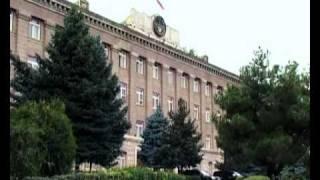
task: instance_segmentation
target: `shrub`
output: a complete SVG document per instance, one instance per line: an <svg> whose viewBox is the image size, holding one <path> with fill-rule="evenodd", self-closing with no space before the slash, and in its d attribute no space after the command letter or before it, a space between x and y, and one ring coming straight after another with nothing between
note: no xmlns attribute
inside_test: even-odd
<svg viewBox="0 0 320 180"><path fill-rule="evenodd" d="M28 177L23 180L186 180L189 179L181 175L175 174L171 172L167 172L155 171L149 168L126 168L120 169L116 168L112 168L107 170L93 173L77 173L65 175L57 176L49 177L51 178L45 177Z"/></svg>
<svg viewBox="0 0 320 180"><path fill-rule="evenodd" d="M270 180L270 178L266 176L261 176L257 175L255 176L251 176L247 177L237 178L237 180Z"/></svg>
<svg viewBox="0 0 320 180"><path fill-rule="evenodd" d="M75 154L75 149L76 147L71 124L65 113L64 104L58 100L53 100L49 102L42 101L38 103L34 102L28 102L11 111L10 128L10 173L13 177L38 176L50 176L56 174L61 174L68 173L71 169Z"/></svg>
<svg viewBox="0 0 320 180"><path fill-rule="evenodd" d="M288 166L284 168L283 169L280 174L281 178L281 180L306 180L307 178L307 172L306 168L301 165L296 165L298 166Z"/></svg>

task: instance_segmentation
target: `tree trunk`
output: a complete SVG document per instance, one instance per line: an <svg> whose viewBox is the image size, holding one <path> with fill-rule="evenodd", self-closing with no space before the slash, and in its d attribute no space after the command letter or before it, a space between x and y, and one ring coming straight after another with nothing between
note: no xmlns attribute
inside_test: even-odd
<svg viewBox="0 0 320 180"><path fill-rule="evenodd" d="M89 172L91 173L92 167L92 162L90 162Z"/></svg>

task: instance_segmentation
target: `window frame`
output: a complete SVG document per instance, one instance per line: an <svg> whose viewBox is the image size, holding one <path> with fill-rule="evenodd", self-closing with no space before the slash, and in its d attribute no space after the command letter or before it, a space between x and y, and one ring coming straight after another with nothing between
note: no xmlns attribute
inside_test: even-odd
<svg viewBox="0 0 320 180"><path fill-rule="evenodd" d="M157 106L160 106L160 94L155 92L154 91L152 98L152 109L155 110L157 109Z"/></svg>
<svg viewBox="0 0 320 180"><path fill-rule="evenodd" d="M143 57L139 57L136 61L136 72L141 75L145 74L144 73L144 59L141 58Z"/></svg>
<svg viewBox="0 0 320 180"><path fill-rule="evenodd" d="M26 62L28 66L35 70L38 70L39 69L39 65L37 61L37 58L34 56L28 56Z"/></svg>
<svg viewBox="0 0 320 180"><path fill-rule="evenodd" d="M193 117L195 120L199 120L199 112L200 110L199 105L194 105L194 110Z"/></svg>
<svg viewBox="0 0 320 180"><path fill-rule="evenodd" d="M119 61L119 67L123 69L127 69L127 53L123 51L119 51L118 55Z"/></svg>
<svg viewBox="0 0 320 180"><path fill-rule="evenodd" d="M199 81L195 79L193 82L193 91L197 93L199 92L200 81L199 83Z"/></svg>
<svg viewBox="0 0 320 180"><path fill-rule="evenodd" d="M207 149L211 149L212 148L211 145L212 147L211 142L211 136L207 135L209 136L206 136L205 143L205 148Z"/></svg>
<svg viewBox="0 0 320 180"><path fill-rule="evenodd" d="M205 96L210 96L210 92L211 88L210 84L206 84L205 91Z"/></svg>
<svg viewBox="0 0 320 180"><path fill-rule="evenodd" d="M187 77L184 75L182 75L181 78L181 87L185 89L187 88Z"/></svg>
<svg viewBox="0 0 320 180"><path fill-rule="evenodd" d="M168 73L168 83L169 85L173 85L174 78L172 77L174 77L174 73L172 69L171 71L169 68Z"/></svg>
<svg viewBox="0 0 320 180"><path fill-rule="evenodd" d="M138 88L136 92L137 97L137 101L136 104L142 106L143 106L144 102L144 90L142 88Z"/></svg>
<svg viewBox="0 0 320 180"><path fill-rule="evenodd" d="M128 95L127 88L127 84L123 82L120 82L120 97L124 100L128 99L127 98L127 93ZM124 95L123 93L124 91Z"/></svg>
<svg viewBox="0 0 320 180"><path fill-rule="evenodd" d="M144 129L143 130L144 126L142 123L136 123L136 137L142 137Z"/></svg>
<svg viewBox="0 0 320 180"><path fill-rule="evenodd" d="M159 65L154 64L153 67L153 79L159 80L159 68L160 70Z"/></svg>
<svg viewBox="0 0 320 180"><path fill-rule="evenodd" d="M210 116L211 116L209 108L208 110L207 108L205 113L206 117L206 122L210 122Z"/></svg>
<svg viewBox="0 0 320 180"><path fill-rule="evenodd" d="M41 23L39 19L32 17L30 21L29 22L29 37L32 39L40 41L41 39ZM36 30L38 31L35 31L39 33L35 35L34 36L34 28L38 28L36 29L35 30Z"/></svg>
<svg viewBox="0 0 320 180"><path fill-rule="evenodd" d="M169 97L168 100L168 112L174 111L174 101L172 97Z"/></svg>

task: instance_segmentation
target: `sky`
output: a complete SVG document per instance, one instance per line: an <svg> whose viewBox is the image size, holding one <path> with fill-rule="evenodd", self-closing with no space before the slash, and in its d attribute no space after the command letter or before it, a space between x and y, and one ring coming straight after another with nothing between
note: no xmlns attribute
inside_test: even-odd
<svg viewBox="0 0 320 180"><path fill-rule="evenodd" d="M180 41L180 46L195 50L196 54L201 55L208 55L210 63L218 66L233 73L238 74L240 67L248 64L252 59L254 50L257 50L259 46L270 51L270 64L286 65L289 60L296 61L300 64L300 70L309 69L310 65L310 0L160 0L165 10L161 9L156 0L89 0L89 9L107 18L119 23L123 22L129 14L131 7L140 12L144 12L149 15L160 14L168 25L179 31Z"/></svg>

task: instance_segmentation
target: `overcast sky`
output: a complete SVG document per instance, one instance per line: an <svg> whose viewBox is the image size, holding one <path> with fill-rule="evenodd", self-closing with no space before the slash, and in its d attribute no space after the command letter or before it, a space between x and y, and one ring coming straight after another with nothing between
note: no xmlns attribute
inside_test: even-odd
<svg viewBox="0 0 320 180"><path fill-rule="evenodd" d="M309 68L310 56L310 0L160 0L165 9L163 11L155 0L89 0L91 10L99 14L117 22L122 22L129 14L131 8L147 13L148 15L159 14L164 18L166 24L178 30L180 35L180 46L195 50L198 55L208 54L209 58L209 62L239 75L239 68L249 63L253 56L253 51L260 46L264 49L268 49L271 53L270 60L272 64L278 64L283 65L287 64L288 60L294 60L298 62L302 68Z"/></svg>

